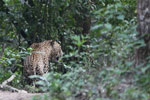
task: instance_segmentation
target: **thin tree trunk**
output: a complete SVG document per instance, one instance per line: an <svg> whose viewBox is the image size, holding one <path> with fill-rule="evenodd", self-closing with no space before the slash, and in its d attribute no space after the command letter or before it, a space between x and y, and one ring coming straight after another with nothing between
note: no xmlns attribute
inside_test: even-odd
<svg viewBox="0 0 150 100"><path fill-rule="evenodd" d="M0 53L0 60L1 58L4 54L5 49L6 45L4 42L2 45L2 49Z"/></svg>
<svg viewBox="0 0 150 100"><path fill-rule="evenodd" d="M137 27L138 35L138 39L140 40L144 40L145 45L141 47L138 49L137 49L135 57L136 65L144 63L147 63L149 60L146 58L150 56L150 45L149 47L150 41L150 0L138 0L137 11L138 9L138 29Z"/></svg>

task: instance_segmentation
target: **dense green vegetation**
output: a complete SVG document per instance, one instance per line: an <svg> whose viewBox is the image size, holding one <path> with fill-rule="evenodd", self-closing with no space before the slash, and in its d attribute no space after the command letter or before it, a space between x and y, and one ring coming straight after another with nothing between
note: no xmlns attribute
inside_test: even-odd
<svg viewBox="0 0 150 100"><path fill-rule="evenodd" d="M15 73L17 77L9 84L17 88L22 88L31 92L44 91L48 91L49 95L44 96L45 100L116 100L148 100L150 97L149 93L150 85L149 71L150 67L149 63L142 65L143 64L138 65L134 63L134 56L136 49L137 49L145 45L144 40L139 39L135 36L139 33L136 31L137 25L137 12L136 8L137 4L137 0L1 0L0 3L0 51L0 82L2 82ZM51 39L60 42L63 50L64 54L59 62L51 62L50 67L51 71L43 76L35 76L43 79L37 83L41 85L38 89L32 86L31 86L24 81L24 77L22 71L23 67L22 62L25 57L25 55L30 54L30 48L27 48L33 43Z"/></svg>

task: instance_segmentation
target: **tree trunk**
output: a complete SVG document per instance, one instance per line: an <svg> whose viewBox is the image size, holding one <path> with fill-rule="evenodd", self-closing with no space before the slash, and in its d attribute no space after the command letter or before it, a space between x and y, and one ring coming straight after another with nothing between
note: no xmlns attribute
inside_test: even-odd
<svg viewBox="0 0 150 100"><path fill-rule="evenodd" d="M140 40L144 40L145 44L145 45L137 49L135 57L136 65L143 64L141 63L146 63L150 60L146 59L150 56L150 45L149 47L150 41L150 0L138 0L137 11L138 9L138 29L137 27L138 35L138 39Z"/></svg>

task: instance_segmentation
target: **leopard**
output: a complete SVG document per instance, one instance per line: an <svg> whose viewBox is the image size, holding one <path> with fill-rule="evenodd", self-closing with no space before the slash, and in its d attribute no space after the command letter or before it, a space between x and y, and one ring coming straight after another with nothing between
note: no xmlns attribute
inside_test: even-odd
<svg viewBox="0 0 150 100"><path fill-rule="evenodd" d="M32 81L29 77L29 76L34 75L42 75L49 72L49 62L54 61L58 61L61 56L62 58L63 52L61 48L61 46L58 42L51 40L45 40L45 41L38 43L34 43L29 47L32 48L30 55L27 55L25 59L24 58L23 66L24 64L23 73L27 81L29 81L29 83L32 83Z"/></svg>

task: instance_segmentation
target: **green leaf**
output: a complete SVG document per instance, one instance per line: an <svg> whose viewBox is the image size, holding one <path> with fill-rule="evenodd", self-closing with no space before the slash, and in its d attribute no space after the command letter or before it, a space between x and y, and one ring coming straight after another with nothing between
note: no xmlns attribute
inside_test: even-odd
<svg viewBox="0 0 150 100"><path fill-rule="evenodd" d="M100 28L102 25L100 24L101 25L96 25L91 28L91 30L95 30Z"/></svg>
<svg viewBox="0 0 150 100"><path fill-rule="evenodd" d="M112 29L112 25L108 23L104 25L108 30L111 30Z"/></svg>
<svg viewBox="0 0 150 100"><path fill-rule="evenodd" d="M124 16L123 15L119 15L118 17L117 15L117 19L122 20L124 20Z"/></svg>

